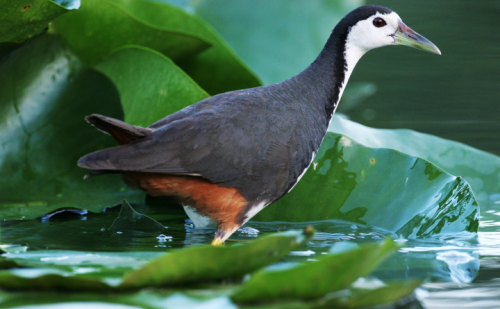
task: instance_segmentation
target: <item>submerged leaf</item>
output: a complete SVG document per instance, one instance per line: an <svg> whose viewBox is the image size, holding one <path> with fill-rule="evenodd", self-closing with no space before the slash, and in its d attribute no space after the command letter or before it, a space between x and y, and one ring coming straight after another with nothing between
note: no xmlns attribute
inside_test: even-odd
<svg viewBox="0 0 500 309"><path fill-rule="evenodd" d="M186 57L191 57L210 47L211 43L196 34L183 31L175 28L159 26L137 18L121 5L112 0L85 0L79 10L62 16L53 22L55 30L61 35L76 54L87 63L94 65L103 59L115 49L128 44L134 44L141 45L158 50L174 60L179 60ZM177 18L172 15L165 15L164 19Z"/></svg>
<svg viewBox="0 0 500 309"><path fill-rule="evenodd" d="M478 206L470 187L462 178L453 176L440 169L429 162L391 149L364 147L346 136L328 132L315 158L303 178L291 192L283 198L260 212L253 220L258 221L285 221L294 222L333 219L340 219L384 228L404 237L421 238L450 233L460 233L464 231L477 232L479 215Z"/></svg>
<svg viewBox="0 0 500 309"><path fill-rule="evenodd" d="M145 195L140 192L128 190L117 175L102 176L84 180L85 171L77 167L76 162L82 156L90 152L115 145L111 138L94 129L83 120L85 116L94 113L99 113L120 119L122 115L118 94L115 87L105 76L83 66L58 37L46 34L39 37L21 47L10 55L0 68L0 174L10 176L0 179L0 218L6 220L35 218L60 208L79 208L98 212L107 207L121 202L124 197L135 202Z"/></svg>
<svg viewBox="0 0 500 309"><path fill-rule="evenodd" d="M131 231L129 230L137 231L152 232L156 231L160 232L166 229L162 224L151 218L145 215L136 212L126 200L124 200L118 218L114 221L112 225L109 229L111 231Z"/></svg>
<svg viewBox="0 0 500 309"><path fill-rule="evenodd" d="M78 9L80 1L69 1L72 3L64 3L58 1L42 0L0 0L0 42L9 42L18 43L23 42L32 37L44 31L48 27L48 23L55 18L73 9ZM59 4L54 3L59 2Z"/></svg>
<svg viewBox="0 0 500 309"><path fill-rule="evenodd" d="M362 245L353 249L321 257L316 261L300 265L290 269L273 271L262 271L255 274L244 284L232 294L231 298L237 302L246 302L267 301L291 299L311 299L320 297L330 292L348 288L357 279L370 273L385 257L398 248L397 244L389 239L379 244L370 244Z"/></svg>
<svg viewBox="0 0 500 309"><path fill-rule="evenodd" d="M145 127L160 119L202 99L209 97L207 93L169 59L156 51L138 46L128 46L115 51L95 68L108 76L115 84L120 94L121 100L125 115L125 122Z"/></svg>
<svg viewBox="0 0 500 309"><path fill-rule="evenodd" d="M152 261L141 268L125 276L120 287L125 288L137 288L149 286L183 284L222 279L230 277L239 277L277 261L295 247L311 237L315 231L307 228L303 231L291 231L269 235L246 244L238 244L225 247L201 246L173 251Z"/></svg>

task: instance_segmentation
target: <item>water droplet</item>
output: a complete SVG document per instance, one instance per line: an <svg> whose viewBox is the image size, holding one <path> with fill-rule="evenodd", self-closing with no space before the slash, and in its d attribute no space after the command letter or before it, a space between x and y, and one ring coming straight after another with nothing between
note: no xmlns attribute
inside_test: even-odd
<svg viewBox="0 0 500 309"><path fill-rule="evenodd" d="M163 242L172 241L173 237L171 236L167 236L163 234L161 234L155 238L159 239L158 240L158 242L163 243Z"/></svg>

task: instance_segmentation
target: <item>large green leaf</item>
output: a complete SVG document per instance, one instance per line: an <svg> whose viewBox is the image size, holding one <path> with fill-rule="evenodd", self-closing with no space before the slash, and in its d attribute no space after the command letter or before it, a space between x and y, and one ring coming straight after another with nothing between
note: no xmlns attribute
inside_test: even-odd
<svg viewBox="0 0 500 309"><path fill-rule="evenodd" d="M62 1L38 0L0 0L0 42L11 42L18 43L23 42L32 37L42 32L48 27L48 23L55 18L68 11L79 7L80 0Z"/></svg>
<svg viewBox="0 0 500 309"><path fill-rule="evenodd" d="M173 60L178 64L207 91L213 94L238 89L252 87L260 85L259 81L238 58L215 32L208 25L198 18L170 5L138 0L133 1L113 0L85 0L80 10L59 18L55 22L55 28L63 36L82 59L91 64L96 64L115 49L127 44L141 45L159 51Z"/></svg>
<svg viewBox="0 0 500 309"><path fill-rule="evenodd" d="M360 246L350 250L321 257L317 261L300 265L290 269L262 271L254 275L237 290L231 296L234 301L238 302L283 300L288 299L311 299L320 297L330 292L349 288L355 280L370 273L388 254L396 250L399 246L389 239L379 244L369 244Z"/></svg>
<svg viewBox="0 0 500 309"><path fill-rule="evenodd" d="M278 82L287 79L305 69L319 54L336 23L350 11L364 3L360 0L344 0L334 1L326 0L312 1L290 0L254 0L250 1L240 0L190 0L189 2L196 13L212 25L232 47L236 52L258 75L267 84Z"/></svg>
<svg viewBox="0 0 500 309"><path fill-rule="evenodd" d="M233 277L239 277L277 261L295 247L311 237L315 233L311 227L301 231L290 231L267 236L246 244L223 247L208 246L187 248L167 254L152 261L143 267L129 274L124 278L120 287L125 288L135 288L149 286L182 284Z"/></svg>
<svg viewBox="0 0 500 309"><path fill-rule="evenodd" d="M471 147L463 144L431 135L410 130L391 130L370 128L348 120L342 117L335 117L328 130L349 136L358 142L369 147L382 147L395 149L430 161L453 175L459 175L469 182L483 210L496 209L500 196L500 157Z"/></svg>
<svg viewBox="0 0 500 309"><path fill-rule="evenodd" d="M96 66L96 69L108 76L114 82L118 89L125 115L125 122L145 127L156 121L189 105L205 98L209 95L169 59L156 51L138 46L129 46L118 50Z"/></svg>
<svg viewBox="0 0 500 309"><path fill-rule="evenodd" d="M34 218L59 208L73 207L98 211L104 208L118 203L125 197L133 201L144 196L140 193L129 191L118 177L114 175L83 180L84 171L76 166L77 159L86 153L114 145L112 140L85 123L84 116L93 113L101 113L122 119L122 113L116 89L106 77L83 66L59 38L51 35L43 35L12 53L0 67L0 170L0 174L9 176L0 179L0 218L5 220Z"/></svg>
<svg viewBox="0 0 500 309"><path fill-rule="evenodd" d="M143 45L155 49L175 60L187 57L191 57L208 48L211 44L199 35L166 26L155 25L137 18L122 6L111 0L84 0L80 9L64 15L57 19L53 23L55 30L61 35L76 54L86 62L93 65L102 60L113 50L127 44ZM171 15L165 15L164 19L176 18Z"/></svg>
<svg viewBox="0 0 500 309"><path fill-rule="evenodd" d="M212 95L228 91L259 86L261 82L238 57L217 33L205 22L195 15L189 14L182 10L170 5L141 0L113 0L127 9L132 15L141 20L144 20L153 25L160 27L168 27L195 34L200 36L209 41L213 46L192 58L186 58L179 61L174 60L187 73L204 89ZM226 3L216 8L218 10L231 3Z"/></svg>
<svg viewBox="0 0 500 309"><path fill-rule="evenodd" d="M417 238L428 237L445 233L454 233L466 231L477 232L479 215L478 206L470 187L462 178L453 176L440 169L429 162L391 149L365 147L345 136L328 132L319 151L305 175L293 190L283 198L260 212L253 220L258 221L310 221L336 218L381 227L406 237Z"/></svg>

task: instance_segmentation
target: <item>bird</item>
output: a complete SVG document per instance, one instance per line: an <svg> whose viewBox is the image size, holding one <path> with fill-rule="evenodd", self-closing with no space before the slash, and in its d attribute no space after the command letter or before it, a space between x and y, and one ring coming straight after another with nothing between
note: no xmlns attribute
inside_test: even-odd
<svg viewBox="0 0 500 309"><path fill-rule="evenodd" d="M114 138L120 145L88 154L79 159L78 166L90 170L85 178L112 173L121 173L124 181L130 187L143 190L153 196L168 196L181 203L195 227L215 226L216 230L212 245L222 245L238 229L260 211L290 192L305 173L318 151L352 71L360 58L369 50L390 45L403 45L438 54L442 54L434 44L405 25L397 13L388 8L375 5L357 7L338 22L317 58L299 74L279 83L217 94L186 107L146 127L135 126L113 118L95 114L86 117L87 122Z"/></svg>

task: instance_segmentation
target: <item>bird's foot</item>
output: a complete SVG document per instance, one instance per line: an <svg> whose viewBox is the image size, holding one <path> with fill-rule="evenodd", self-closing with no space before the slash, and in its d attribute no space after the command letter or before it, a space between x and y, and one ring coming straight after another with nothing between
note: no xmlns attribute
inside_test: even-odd
<svg viewBox="0 0 500 309"><path fill-rule="evenodd" d="M222 238L215 237L212 242L211 245L214 246L224 246L225 242L224 244L224 240L220 239Z"/></svg>
<svg viewBox="0 0 500 309"><path fill-rule="evenodd" d="M215 235L215 237L212 242L211 245L216 246L223 246L225 241L242 225L240 224L234 224L236 223L229 224L225 223L227 224L219 224L217 225L217 229Z"/></svg>

